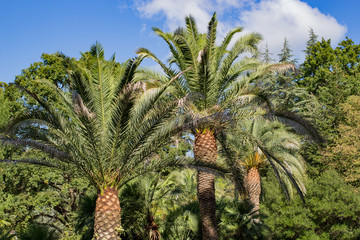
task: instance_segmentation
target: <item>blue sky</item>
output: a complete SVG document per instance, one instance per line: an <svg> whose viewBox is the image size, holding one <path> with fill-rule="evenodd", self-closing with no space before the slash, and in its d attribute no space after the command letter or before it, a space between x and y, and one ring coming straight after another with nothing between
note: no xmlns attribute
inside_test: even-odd
<svg viewBox="0 0 360 240"><path fill-rule="evenodd" d="M178 26L183 25L184 16L190 14L194 15L201 30L205 31L207 22L214 11L218 13L219 25L218 30L220 39L229 30L236 26L244 26L246 31L257 31L264 35L264 42L269 45L270 51L274 53L273 58L276 58L285 37L289 40L296 57L301 61L304 57L302 51L307 40L309 27L313 28L318 35L327 38L331 38L334 44L348 36L358 44L360 40L360 33L358 29L359 19L357 12L360 8L360 0L310 0L306 1L294 0L139 0L131 1L109 0L0 0L0 82L12 82L22 69L29 67L32 62L40 61L41 53L52 53L60 51L69 56L78 58L81 52L87 51L95 41L99 41L104 46L107 57L116 52L118 62L135 56L135 50L139 47L146 47L156 53L160 58L166 59L169 53L162 41L152 33L151 27L155 26L167 31L171 31ZM151 61L144 64L151 66Z"/></svg>

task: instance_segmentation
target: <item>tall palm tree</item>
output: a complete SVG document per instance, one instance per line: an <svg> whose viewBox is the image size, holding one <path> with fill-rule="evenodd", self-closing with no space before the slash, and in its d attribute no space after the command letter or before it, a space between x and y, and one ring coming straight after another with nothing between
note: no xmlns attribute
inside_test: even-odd
<svg viewBox="0 0 360 240"><path fill-rule="evenodd" d="M294 133L289 131L289 129L279 122L275 121L271 121L261 118L254 119L247 119L237 126L237 130L234 130L233 134L228 135L228 145L234 153L236 163L243 166L245 174L244 183L245 191L250 201L253 205L253 214L257 216L259 209L259 202L261 191L261 178L259 168L267 162L271 165L281 184L287 197L291 192L291 185L296 188L301 196L305 193L304 182L305 173L304 160L299 153L300 143L300 138Z"/></svg>
<svg viewBox="0 0 360 240"><path fill-rule="evenodd" d="M245 57L239 60L240 56L245 53L256 53L257 45L261 39L260 35L256 33L247 34L237 39L230 49L229 45L235 34L240 33L243 28L235 28L229 32L220 44L216 44L217 28L216 14L214 14L209 23L207 34L200 34L194 18L190 16L185 18L186 28L179 28L173 33L166 33L157 28L152 29L166 42L172 54L168 65L163 63L149 50L142 48L138 50L138 55L153 58L161 67L167 76L161 77L156 73L147 73L147 78L158 78L165 83L179 72L189 69L173 85L177 91L173 94L174 98L186 98L185 107L179 112L187 116L187 123L182 128L190 130L195 135L194 148L194 156L196 160L207 164L216 162L217 156L217 149L216 134L231 120L230 108L236 108L247 99L259 93L258 88L248 83L260 73L252 74L253 70L260 65L257 60ZM218 239L215 211L215 198L214 175L210 172L199 169L198 174L198 186L197 190L202 224L203 239ZM242 113L237 113L238 118Z"/></svg>
<svg viewBox="0 0 360 240"><path fill-rule="evenodd" d="M55 93L59 98L61 107L57 108L50 102L45 102L33 92L24 89L39 105L39 109L30 112L10 124L9 129L13 131L17 127L31 126L39 131L32 139L24 139L21 134L10 135L10 131L0 138L3 142L42 150L55 160L49 162L39 161L32 159L23 161L56 167L73 166L74 171L78 171L88 178L98 191L95 214L94 239L119 239L118 235L121 230L120 205L118 194L119 188L132 179L155 167L157 162L150 156L162 144L166 141L170 133L180 121L172 115L178 103L170 101L165 93L171 83L159 87L147 89L144 83L135 81L137 69L143 57L130 60L123 64L116 63L114 55L110 60L105 60L103 47L97 43L91 47L91 51L83 54L82 59L70 66L70 88L66 91L61 91L46 80L40 80L44 84L52 85Z"/></svg>

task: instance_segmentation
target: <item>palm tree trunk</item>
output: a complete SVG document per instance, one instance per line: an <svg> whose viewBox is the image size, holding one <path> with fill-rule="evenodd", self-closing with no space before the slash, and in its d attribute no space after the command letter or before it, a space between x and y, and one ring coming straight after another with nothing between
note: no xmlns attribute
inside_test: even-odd
<svg viewBox="0 0 360 240"><path fill-rule="evenodd" d="M211 173L202 171L198 171L198 183L197 188L201 219L202 229L202 240L217 240L218 238L216 218L216 214L215 189L214 180L215 176ZM195 134L194 151L194 155L196 160L202 160L200 161L215 163L217 158L217 148L216 141L213 131L201 131Z"/></svg>
<svg viewBox="0 0 360 240"><path fill-rule="evenodd" d="M245 185L249 198L250 201L253 205L253 210L252 208L253 215L258 215L259 213L259 202L261 191L261 186L259 169L255 167L253 167L247 171L247 174L245 178Z"/></svg>
<svg viewBox="0 0 360 240"><path fill-rule="evenodd" d="M120 202L118 196L118 192L115 188L109 187L103 190L103 194L99 193L97 198L96 205L95 213L94 236L94 240L115 240L119 239L118 231L121 227Z"/></svg>
<svg viewBox="0 0 360 240"><path fill-rule="evenodd" d="M147 224L148 222L146 229L150 234L150 240L159 240L161 239L160 232L159 232L157 223L155 221L154 217L149 213L148 212L147 219Z"/></svg>

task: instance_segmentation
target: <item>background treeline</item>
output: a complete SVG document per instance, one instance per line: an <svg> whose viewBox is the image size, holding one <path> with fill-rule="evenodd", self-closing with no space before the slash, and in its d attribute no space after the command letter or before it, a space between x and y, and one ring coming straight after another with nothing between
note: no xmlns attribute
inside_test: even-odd
<svg viewBox="0 0 360 240"><path fill-rule="evenodd" d="M197 172L207 168L211 175L215 175L216 218L219 239L360 239L360 196L358 191L360 182L360 78L360 46L347 37L335 47L331 47L331 40L320 39L310 28L304 62L299 63L291 53L290 43L285 38L283 50L276 55L270 53L267 47L261 51L255 47L246 61L255 61L266 67L285 67L280 71L261 72L249 82L249 86L259 88L258 95L264 97L279 114L279 118L274 117L262 118L263 110L260 103L246 102L240 117L220 144L217 164L201 166L195 161L193 148L196 132L186 131L169 137L168 141L151 156L161 162L173 163L160 165L127 182L119 191L121 210L121 239L198 239L203 235L197 192ZM52 165L53 159L42 151L18 144L18 146L3 144L0 149L0 239L11 239L15 234L20 239L93 239L95 204L98 192L96 188L72 167ZM0 94L0 127L3 131L2 138L6 139L9 122L26 114L44 110L28 93L32 91L61 112L63 105L56 92L70 94L72 65L91 66L93 57L93 48L79 59L70 58L60 53L42 54L42 61L33 63L9 84L1 83ZM43 134L49 134L47 127L34 124L29 126L18 124L15 130L18 137L24 139L41 139ZM148 86L160 84L154 79L164 79L164 75L149 69L139 68L137 79L146 79ZM315 139L307 133L306 123L316 127ZM123 71L125 63L116 63L115 71ZM250 70L244 70L238 78L252 75ZM269 154L274 155L280 162L266 160ZM152 54L143 49L139 49L138 54ZM296 183L286 178L288 170ZM195 56L205 59L207 51ZM256 206L256 192L260 198L260 205ZM168 65L177 64L175 56ZM208 125L204 128L212 130L214 125ZM287 64L296 65L296 70L292 69ZM43 78L53 85L44 84ZM165 38L160 31L155 29L159 35ZM295 124L297 120L304 125Z"/></svg>

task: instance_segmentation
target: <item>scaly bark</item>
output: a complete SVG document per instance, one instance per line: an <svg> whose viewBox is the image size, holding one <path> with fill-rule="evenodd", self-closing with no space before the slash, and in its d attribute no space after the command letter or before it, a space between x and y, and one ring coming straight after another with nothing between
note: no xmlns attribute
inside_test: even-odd
<svg viewBox="0 0 360 240"><path fill-rule="evenodd" d="M258 215L259 213L259 202L261 191L261 186L259 169L255 167L253 167L247 171L247 174L245 178L245 185L249 198L250 201L253 205L254 206L252 210L255 213L252 215Z"/></svg>
<svg viewBox="0 0 360 240"><path fill-rule="evenodd" d="M96 205L95 213L94 236L94 240L118 240L119 238L118 231L121 226L121 217L120 213L121 211L120 204L118 196L118 191L113 188L109 187L104 189L102 194L99 193L97 198Z"/></svg>
<svg viewBox="0 0 360 240"><path fill-rule="evenodd" d="M148 212L147 219L148 224L147 227L147 232L149 232L150 236L150 240L159 240L161 239L160 232L159 232L157 223L155 221L154 217L149 213Z"/></svg>
<svg viewBox="0 0 360 240"><path fill-rule="evenodd" d="M216 218L216 212L215 191L214 180L215 176L211 173L200 171L198 171L198 183L197 188L201 219L202 229L202 240L217 240L218 238ZM194 153L195 159L200 160L206 162L215 163L217 158L217 146L215 137L212 131L208 130L203 132L201 131L195 134Z"/></svg>

